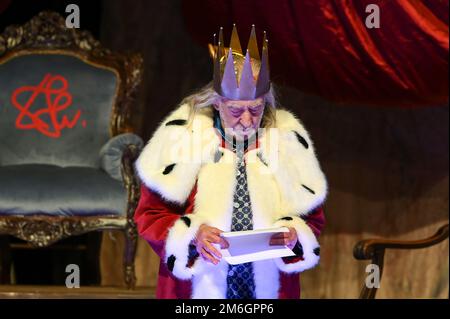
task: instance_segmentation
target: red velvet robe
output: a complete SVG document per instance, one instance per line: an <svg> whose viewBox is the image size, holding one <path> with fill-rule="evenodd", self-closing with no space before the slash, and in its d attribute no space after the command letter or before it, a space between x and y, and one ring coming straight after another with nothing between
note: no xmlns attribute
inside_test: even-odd
<svg viewBox="0 0 450 319"><path fill-rule="evenodd" d="M164 201L159 194L151 190L143 184L141 188L141 197L135 213L135 220L140 236L147 240L156 253L161 258L156 295L156 298L172 299L176 298L189 299L191 296L191 280L181 280L172 275L167 266L163 261L165 242L168 231L179 217L186 214L191 214L193 210L196 191L196 186L191 192L184 206L180 206ZM298 299L300 295L299 273L289 274L280 271L280 280L279 299ZM317 238L320 234L325 222L323 208L319 207L313 211L304 218L307 224L313 231Z"/></svg>

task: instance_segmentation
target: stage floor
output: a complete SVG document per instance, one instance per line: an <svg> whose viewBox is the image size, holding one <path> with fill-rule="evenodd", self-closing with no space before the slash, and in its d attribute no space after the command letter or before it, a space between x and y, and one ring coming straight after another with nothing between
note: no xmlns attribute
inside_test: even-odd
<svg viewBox="0 0 450 319"><path fill-rule="evenodd" d="M132 290L128 290L123 287L88 287L72 288L70 289L63 286L32 286L10 285L0 285L0 299L153 299L155 295L155 288L147 287L139 287Z"/></svg>

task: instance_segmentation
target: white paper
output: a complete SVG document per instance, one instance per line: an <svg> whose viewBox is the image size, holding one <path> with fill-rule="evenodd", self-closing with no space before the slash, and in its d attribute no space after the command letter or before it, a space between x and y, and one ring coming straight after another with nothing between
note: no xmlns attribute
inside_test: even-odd
<svg viewBox="0 0 450 319"><path fill-rule="evenodd" d="M282 232L289 232L288 228L284 227L272 228L265 229L234 232L225 232L220 235L227 240L230 246L226 249L221 249L222 256L228 263L232 265L280 257L293 256L295 255L293 251L285 245L270 245L270 239L274 234Z"/></svg>

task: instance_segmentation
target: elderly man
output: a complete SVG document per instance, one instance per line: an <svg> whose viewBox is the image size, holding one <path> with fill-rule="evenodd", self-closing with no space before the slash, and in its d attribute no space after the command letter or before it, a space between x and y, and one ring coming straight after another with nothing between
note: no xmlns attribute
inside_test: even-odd
<svg viewBox="0 0 450 319"><path fill-rule="evenodd" d="M212 83L184 100L179 107L164 120L146 146L135 166L142 181L141 198L134 216L139 232L161 258L156 298L218 298L241 299L270 298L298 298L300 293L298 273L315 266L319 262L320 249L317 239L324 224L323 205L327 192L327 183L316 157L312 142L306 130L296 117L286 110L277 109L273 89L270 84L266 35L259 53L253 26L245 55L242 51L236 30L234 26L229 48L225 48L221 29L218 44L211 49L214 54L214 79ZM275 234L270 240L270 245L286 245L294 251L295 256L262 260L235 265L228 264L222 257L221 250L229 245L220 234L225 231L240 231L286 226L289 232Z"/></svg>

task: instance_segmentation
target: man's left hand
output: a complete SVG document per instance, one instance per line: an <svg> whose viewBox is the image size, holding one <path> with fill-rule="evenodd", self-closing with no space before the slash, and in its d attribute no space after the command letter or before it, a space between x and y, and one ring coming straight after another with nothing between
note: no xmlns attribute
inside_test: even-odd
<svg viewBox="0 0 450 319"><path fill-rule="evenodd" d="M270 241L270 245L285 245L291 249L293 249L295 246L298 240L296 230L292 227L288 227L289 231L290 232L277 233L272 236Z"/></svg>

